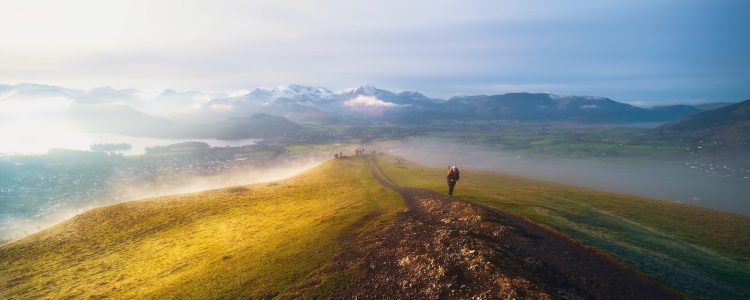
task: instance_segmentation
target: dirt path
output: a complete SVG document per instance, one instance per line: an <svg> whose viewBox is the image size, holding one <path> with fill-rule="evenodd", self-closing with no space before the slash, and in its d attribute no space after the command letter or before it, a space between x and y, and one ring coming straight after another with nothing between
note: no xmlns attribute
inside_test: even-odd
<svg viewBox="0 0 750 300"><path fill-rule="evenodd" d="M405 200L409 210L397 216L395 221L378 232L355 239L350 247L354 251L345 264L357 271L356 282L345 298L377 298L422 299L426 298L505 299L677 299L682 297L654 281L642 278L611 260L567 238L559 236L523 219L499 210L423 190L400 187L391 182L371 163L372 174L384 185L399 192Z"/></svg>

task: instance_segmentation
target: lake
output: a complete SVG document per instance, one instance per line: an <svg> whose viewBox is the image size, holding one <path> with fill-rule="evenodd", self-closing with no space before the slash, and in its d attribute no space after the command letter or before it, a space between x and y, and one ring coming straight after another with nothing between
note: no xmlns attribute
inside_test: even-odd
<svg viewBox="0 0 750 300"><path fill-rule="evenodd" d="M52 149L90 150L90 146L94 144L116 144L125 143L133 146L128 150L115 152L125 155L135 155L144 154L146 147L163 146L185 142L202 142L214 147L235 147L256 144L260 139L242 139L234 140L202 139L180 138L180 139L127 136L116 134L97 134L77 132L75 133L68 132L63 136L23 136L25 137L4 141L0 146L0 154L8 155L11 154L42 154Z"/></svg>

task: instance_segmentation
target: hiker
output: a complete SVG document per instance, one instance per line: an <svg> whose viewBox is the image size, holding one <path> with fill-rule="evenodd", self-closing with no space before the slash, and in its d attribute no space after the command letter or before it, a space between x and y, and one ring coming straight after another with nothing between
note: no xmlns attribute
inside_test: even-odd
<svg viewBox="0 0 750 300"><path fill-rule="evenodd" d="M459 172L458 168L454 165L450 166L449 167L449 168L447 176L447 181L449 189L448 192L449 197L453 197L453 191L456 184L459 179Z"/></svg>

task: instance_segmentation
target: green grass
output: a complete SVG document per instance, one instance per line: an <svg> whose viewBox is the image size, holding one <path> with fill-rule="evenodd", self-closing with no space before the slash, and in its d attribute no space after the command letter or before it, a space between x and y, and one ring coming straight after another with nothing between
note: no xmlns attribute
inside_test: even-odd
<svg viewBox="0 0 750 300"><path fill-rule="evenodd" d="M580 240L589 245L606 251L642 271L694 297L710 299L742 298L750 292L750 218L738 215L687 205L552 183L499 173L464 170L455 191L458 196L507 210ZM378 165L387 177L400 185L427 189L442 193L447 193L444 170L430 168L402 160L397 165L391 156L380 156Z"/></svg>
<svg viewBox="0 0 750 300"><path fill-rule="evenodd" d="M637 158L672 159L686 156L685 147L688 145L681 141L656 139L651 135L647 129L637 128L616 128L604 126L579 126L572 124L560 126L538 125L478 124L463 124L459 126L460 130L433 125L424 125L419 133L423 136L485 147L492 147L498 150L514 151L527 155L551 155L569 158Z"/></svg>
<svg viewBox="0 0 750 300"><path fill-rule="evenodd" d="M355 144L296 144L294 145L290 145L285 147L290 154L306 154L313 153L332 152L347 151L350 156L356 146Z"/></svg>
<svg viewBox="0 0 750 300"><path fill-rule="evenodd" d="M0 298L90 298L107 297L123 299L142 298L261 298L279 296L292 292L317 275L316 270L329 268L333 258L343 250L338 238L347 231L362 230L391 219L396 212L404 209L403 202L398 194L381 186L372 178L364 159L344 159L330 161L317 168L291 179L274 183L245 186L131 202L91 210L59 225L23 239L0 246ZM352 274L342 271L323 276L317 288L300 289L310 297L329 295L346 287ZM361 228L353 228L354 223L374 211L380 215Z"/></svg>

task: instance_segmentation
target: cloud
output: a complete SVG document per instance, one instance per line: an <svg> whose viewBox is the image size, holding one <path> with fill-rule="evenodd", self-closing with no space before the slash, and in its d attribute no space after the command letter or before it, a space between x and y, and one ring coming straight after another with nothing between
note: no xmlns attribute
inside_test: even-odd
<svg viewBox="0 0 750 300"><path fill-rule="evenodd" d="M403 106L397 104L384 101L375 97L369 96L360 95L355 98L344 102L342 105L347 108L351 109L353 111L364 114L376 117L382 116L386 109L398 107Z"/></svg>
<svg viewBox="0 0 750 300"><path fill-rule="evenodd" d="M375 97L369 96L360 95L355 98L344 102L343 105L350 108L362 107L369 108L384 108L402 106L397 104L384 101Z"/></svg>
<svg viewBox="0 0 750 300"><path fill-rule="evenodd" d="M143 89L228 90L295 83L341 89L365 82L388 89L416 90L437 97L465 94L532 90L563 94L598 94L621 100L644 100L683 98L745 99L750 91L747 72L750 40L743 30L748 27L748 5L741 1L726 1L708 6L699 1L658 1L638 0L623 2L586 0L574 4L533 0L520 2L483 0L469 1L354 1L332 0L310 1L218 1L138 0L120 2L85 0L55 1L6 0L0 13L0 36L4 37L0 53L0 83L38 82L82 88L104 85ZM654 90L666 78L690 83L686 86L664 86Z"/></svg>

